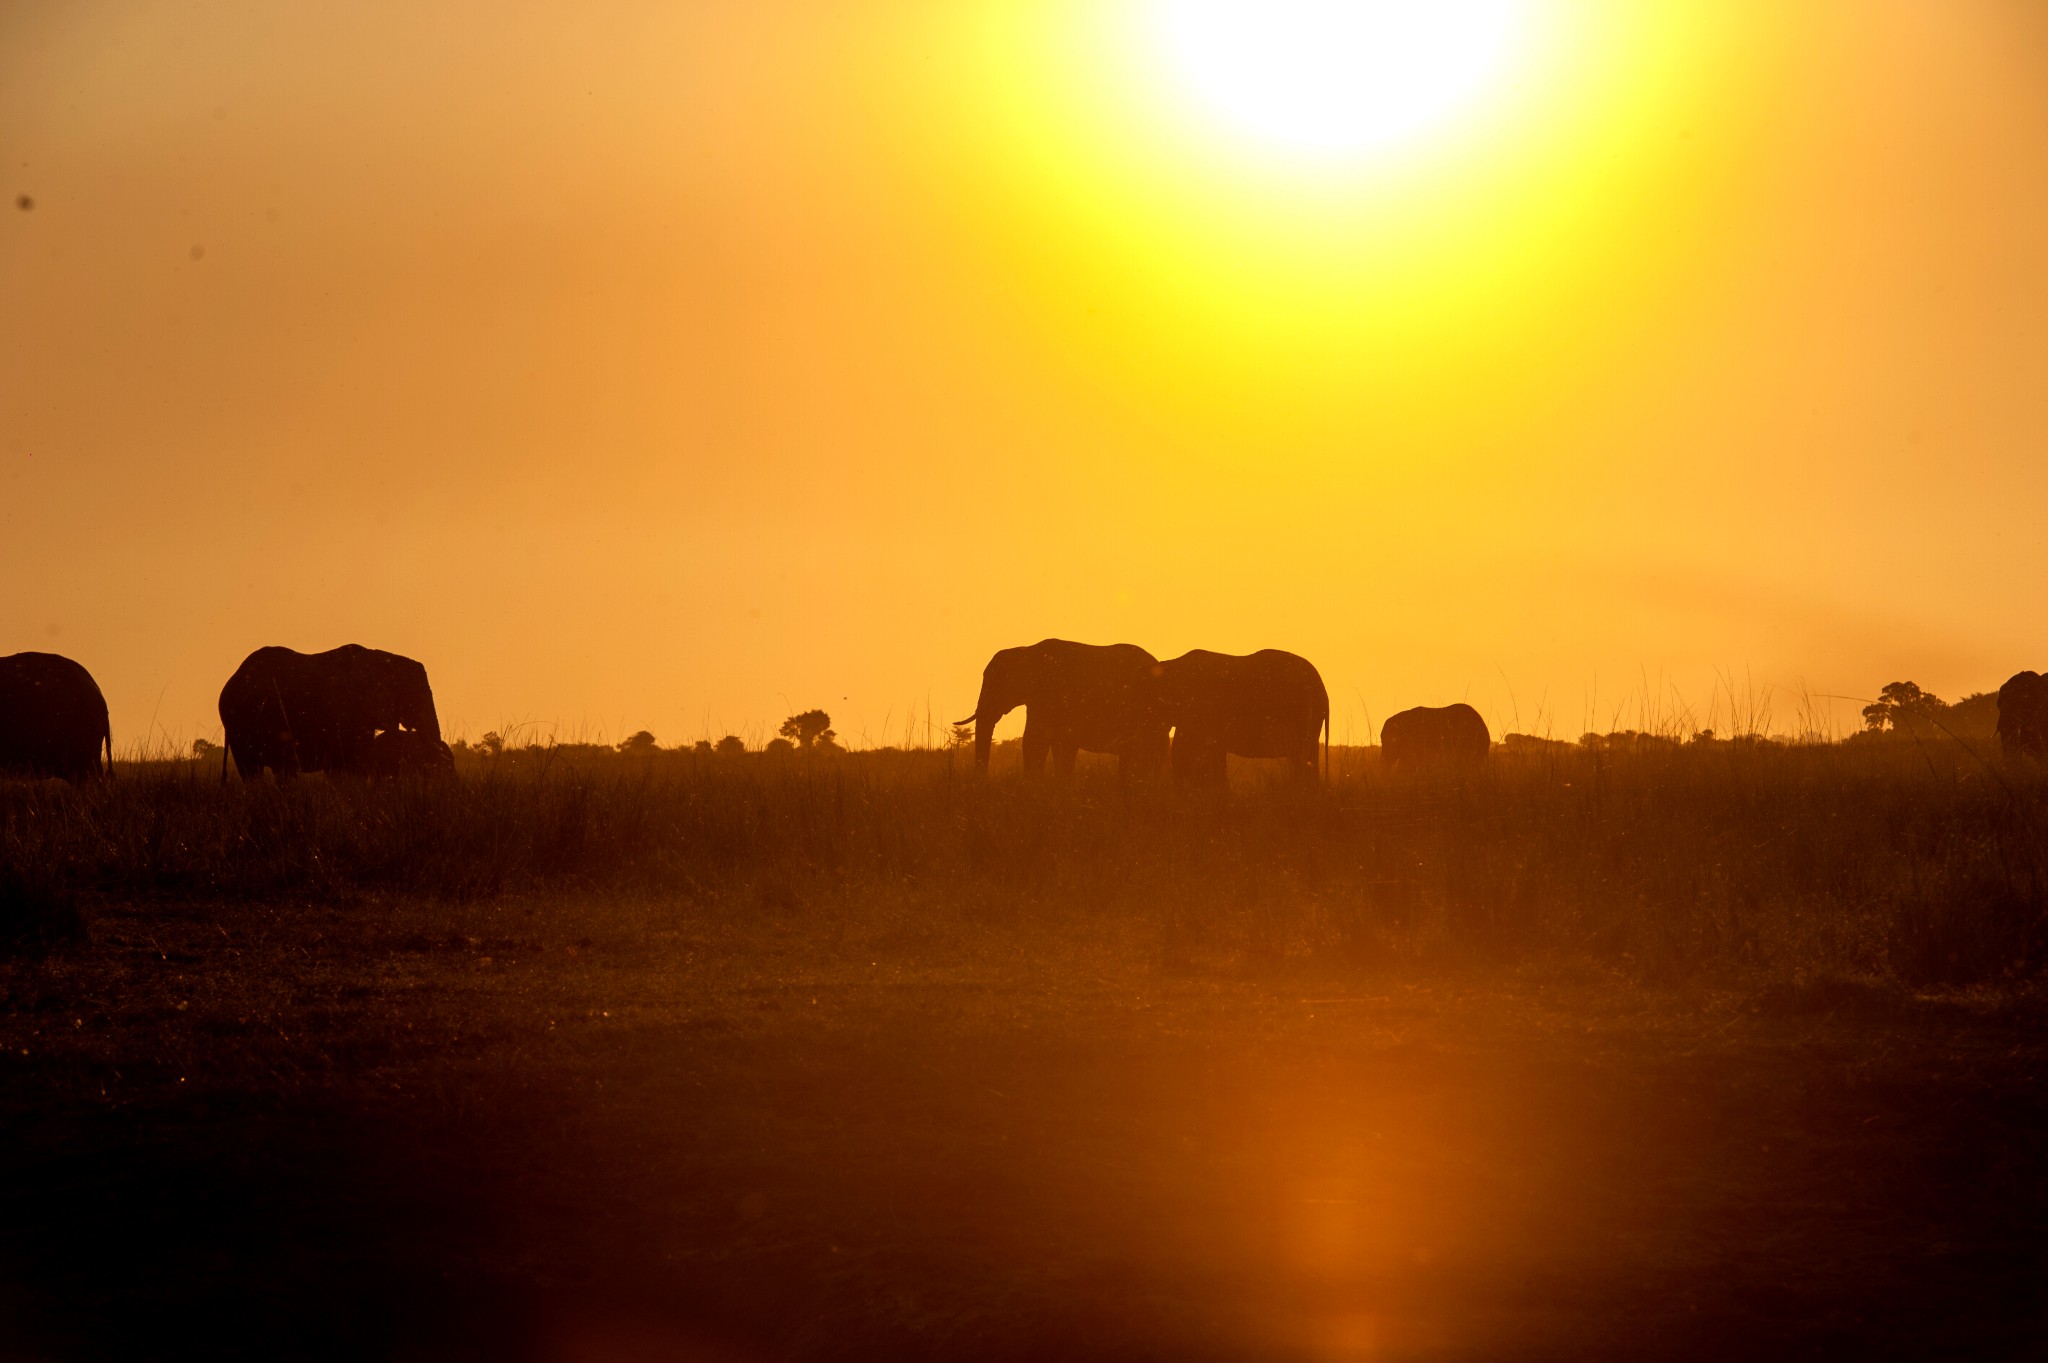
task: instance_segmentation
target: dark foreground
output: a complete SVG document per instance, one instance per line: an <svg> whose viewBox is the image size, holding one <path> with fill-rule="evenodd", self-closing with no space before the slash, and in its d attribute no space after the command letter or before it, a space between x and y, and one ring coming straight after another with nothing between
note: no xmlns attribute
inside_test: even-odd
<svg viewBox="0 0 2048 1363"><path fill-rule="evenodd" d="M1471 1358L2035 1358L2048 1348L2048 1109L2042 1100L2043 1014L2029 991L1934 995L1844 981L1646 988L1586 966L1394 972L1319 985L1311 972L1186 958L1143 929L1106 921L921 923L916 914L770 897L746 925L713 926L661 903L555 897L456 907L410 902L97 908L90 943L0 966L0 1355L33 1359Z"/></svg>

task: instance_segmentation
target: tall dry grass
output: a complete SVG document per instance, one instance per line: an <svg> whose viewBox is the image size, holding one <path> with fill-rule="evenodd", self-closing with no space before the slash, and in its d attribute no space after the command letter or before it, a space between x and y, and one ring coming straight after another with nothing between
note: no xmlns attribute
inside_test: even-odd
<svg viewBox="0 0 2048 1363"><path fill-rule="evenodd" d="M1332 786L1304 792L1245 769L1227 800L1118 784L1098 766L1069 786L974 774L962 753L890 750L807 759L527 749L464 759L456 779L431 782L225 782L210 762L131 765L100 786L0 782L0 887L19 936L75 902L239 899L290 900L579 892L659 897L708 915L860 913L864 906L1058 925L1076 915L1121 915L1154 929L1163 964L1336 971L1569 956L1656 980L1727 971L1852 971L1918 986L2029 978L2048 963L2048 776L1983 758L1972 744L1904 740L1811 746L1632 739L1500 750L1483 773L1405 778L1380 771L1372 749L1338 752Z"/></svg>

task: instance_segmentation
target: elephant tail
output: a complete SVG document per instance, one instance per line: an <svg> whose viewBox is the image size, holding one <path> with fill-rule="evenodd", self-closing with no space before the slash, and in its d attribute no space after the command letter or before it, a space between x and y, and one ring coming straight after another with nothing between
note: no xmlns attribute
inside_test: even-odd
<svg viewBox="0 0 2048 1363"><path fill-rule="evenodd" d="M1322 782L1326 786L1330 783L1330 747L1331 715L1327 695L1325 693L1322 720Z"/></svg>
<svg viewBox="0 0 2048 1363"><path fill-rule="evenodd" d="M110 721L103 726L102 741L105 757L105 769L107 777L111 779L114 773L114 762L111 746L111 727Z"/></svg>

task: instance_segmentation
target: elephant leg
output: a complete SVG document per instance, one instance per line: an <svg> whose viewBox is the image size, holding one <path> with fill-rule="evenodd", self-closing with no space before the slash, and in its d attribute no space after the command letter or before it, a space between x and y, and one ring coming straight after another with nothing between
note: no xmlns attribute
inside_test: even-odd
<svg viewBox="0 0 2048 1363"><path fill-rule="evenodd" d="M1196 787L1227 788L1227 748L1224 744L1205 737L1175 735L1172 751L1172 767L1175 784Z"/></svg>
<svg viewBox="0 0 2048 1363"><path fill-rule="evenodd" d="M1119 779L1155 780L1164 773L1168 765L1168 740L1163 737L1156 739L1147 738L1120 751Z"/></svg>
<svg viewBox="0 0 2048 1363"><path fill-rule="evenodd" d="M1297 778L1304 784L1318 784L1320 772L1318 736L1319 728L1310 732L1307 737L1292 744L1292 756L1291 765Z"/></svg>
<svg viewBox="0 0 2048 1363"><path fill-rule="evenodd" d="M1035 731L1028 721L1022 740L1023 769L1027 776L1037 776L1043 772L1050 745L1049 741L1042 730Z"/></svg>
<svg viewBox="0 0 2048 1363"><path fill-rule="evenodd" d="M341 764L347 771L361 775L370 775L376 770L376 731L369 729L360 729L346 734L343 739L344 758ZM401 746L396 749L401 755L405 749ZM394 741L402 745L403 739ZM394 729L393 733L402 732Z"/></svg>
<svg viewBox="0 0 2048 1363"><path fill-rule="evenodd" d="M1192 785L1214 790L1223 790L1228 788L1228 752L1221 747L1213 750L1199 753L1191 765Z"/></svg>

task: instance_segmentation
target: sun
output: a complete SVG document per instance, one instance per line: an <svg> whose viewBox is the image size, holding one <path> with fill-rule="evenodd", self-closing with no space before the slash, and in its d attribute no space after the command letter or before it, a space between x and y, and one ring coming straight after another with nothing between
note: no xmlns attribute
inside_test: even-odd
<svg viewBox="0 0 2048 1363"><path fill-rule="evenodd" d="M1525 0L1154 0L1155 29L1178 80L1215 120L1278 151L1318 158L1358 157L1405 143L1469 105L1500 79L1516 44Z"/></svg>

